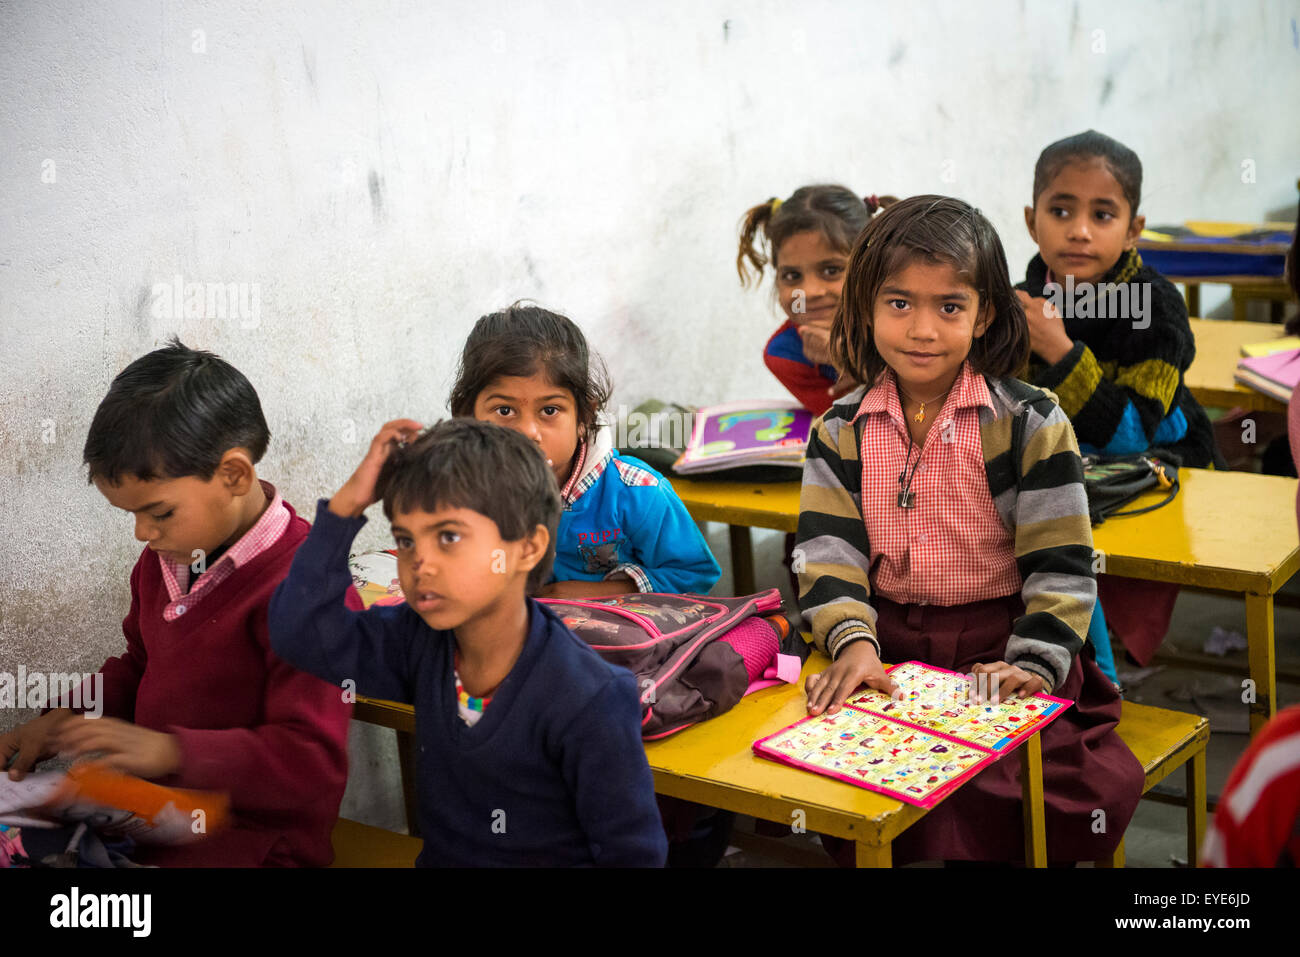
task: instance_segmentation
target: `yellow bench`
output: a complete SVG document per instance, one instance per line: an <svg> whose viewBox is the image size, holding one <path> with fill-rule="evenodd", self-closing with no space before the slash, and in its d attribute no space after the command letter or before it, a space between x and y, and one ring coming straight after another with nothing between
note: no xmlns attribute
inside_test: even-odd
<svg viewBox="0 0 1300 957"><path fill-rule="evenodd" d="M1207 806L1206 779L1206 749L1210 734L1208 719L1202 716L1123 701L1117 732L1141 763L1145 772L1143 797L1157 784L1186 763L1186 802L1171 799L1169 803L1185 803L1188 827L1188 860L1190 866L1196 866L1205 831ZM1095 862L1100 867L1123 867L1125 858L1124 843L1122 838L1111 860Z"/></svg>
<svg viewBox="0 0 1300 957"><path fill-rule="evenodd" d="M332 841L335 857L332 868L412 868L424 842L418 839L339 817L332 833Z"/></svg>

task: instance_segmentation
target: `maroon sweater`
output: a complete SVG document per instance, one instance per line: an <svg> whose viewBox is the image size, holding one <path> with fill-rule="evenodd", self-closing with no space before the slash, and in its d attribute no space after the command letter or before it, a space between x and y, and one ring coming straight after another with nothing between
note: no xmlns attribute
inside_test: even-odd
<svg viewBox="0 0 1300 957"><path fill-rule="evenodd" d="M332 860L331 835L347 779L347 735L352 705L344 703L341 689L289 666L270 650L267 621L268 603L310 527L288 504L291 522L278 540L233 573L172 623L162 617L169 598L157 555L146 548L131 573L131 609L123 624L128 651L104 663L104 714L177 736L182 756L181 772L160 780L160 784L228 792L231 800L230 826L192 845L140 848L132 858L142 863L170 866L327 866Z"/></svg>

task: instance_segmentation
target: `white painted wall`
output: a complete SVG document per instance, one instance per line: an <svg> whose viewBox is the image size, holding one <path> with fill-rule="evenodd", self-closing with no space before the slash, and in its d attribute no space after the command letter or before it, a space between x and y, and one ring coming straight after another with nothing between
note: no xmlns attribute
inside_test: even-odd
<svg viewBox="0 0 1300 957"><path fill-rule="evenodd" d="M274 438L261 470L307 513L349 474L373 429L388 417L441 415L459 347L477 315L530 296L575 318L610 363L621 403L653 396L700 403L782 392L759 359L775 317L767 292L741 292L734 271L736 221L748 206L813 181L840 181L861 192L950 192L979 204L1001 229L1017 279L1033 250L1021 222L1037 153L1050 141L1092 126L1123 140L1143 157L1148 220L1293 218L1300 161L1300 2L1274 2L825 2L513 3L499 2L55 3L0 7L0 403L0 669L91 669L120 648L127 572L138 551L128 522L87 485L79 461L86 425L115 372L172 334L231 359L258 387ZM259 284L260 322L153 318L152 287L180 275L188 282ZM382 516L360 541L382 542ZM1243 161L1254 161L1255 183L1242 183ZM27 715L0 712L0 730Z"/></svg>

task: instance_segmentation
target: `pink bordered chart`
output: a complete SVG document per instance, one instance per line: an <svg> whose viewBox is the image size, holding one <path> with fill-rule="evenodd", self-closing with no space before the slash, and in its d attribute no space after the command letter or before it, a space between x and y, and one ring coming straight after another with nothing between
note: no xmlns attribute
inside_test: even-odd
<svg viewBox="0 0 1300 957"><path fill-rule="evenodd" d="M808 717L754 743L753 750L760 756L860 786L926 809L934 806L969 779L1065 712L1072 704L1068 699L1042 694L996 702L970 702L971 677L911 660L886 669L900 687L894 696L869 688L849 698L840 712Z"/></svg>

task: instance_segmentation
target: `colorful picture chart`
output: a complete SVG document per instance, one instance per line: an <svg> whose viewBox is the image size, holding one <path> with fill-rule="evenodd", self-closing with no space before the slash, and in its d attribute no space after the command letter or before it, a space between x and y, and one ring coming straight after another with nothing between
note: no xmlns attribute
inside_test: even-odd
<svg viewBox="0 0 1300 957"><path fill-rule="evenodd" d="M893 666L887 671L900 687L893 697L870 688L849 698L841 712L808 717L753 744L754 751L761 756L848 782L924 808L933 807L960 785L1066 711L1071 701L1043 694L993 703L970 703L971 677L912 661Z"/></svg>

